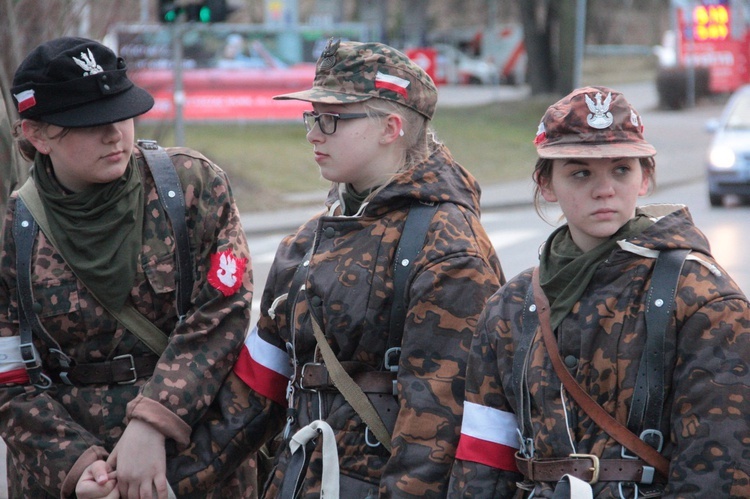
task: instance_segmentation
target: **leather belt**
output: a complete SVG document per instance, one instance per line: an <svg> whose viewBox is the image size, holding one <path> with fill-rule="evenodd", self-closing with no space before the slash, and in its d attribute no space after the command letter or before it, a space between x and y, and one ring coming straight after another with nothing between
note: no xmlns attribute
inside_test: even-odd
<svg viewBox="0 0 750 499"><path fill-rule="evenodd" d="M159 359L157 355L149 355L135 356L126 354L115 357L108 361L89 363L80 363L73 366L67 371L60 372L58 376L59 380L66 384L74 385L97 384L132 384L139 378L151 376Z"/></svg>
<svg viewBox="0 0 750 499"><path fill-rule="evenodd" d="M538 482L557 482L566 474L574 476L591 484L601 481L635 482L648 484L663 480L659 475L655 475L655 470L644 461L639 459L600 459L596 456L588 454L572 454L568 457L558 458L538 458L528 459L516 454L515 458L517 467L527 480Z"/></svg>
<svg viewBox="0 0 750 499"><path fill-rule="evenodd" d="M363 363L355 362L341 362L344 369L352 378L357 385L366 393L393 394L396 377L396 373L388 371L362 370ZM330 376L327 368L324 364L316 363L308 363L298 368L297 374L298 386L304 390L311 390L322 391L337 390Z"/></svg>

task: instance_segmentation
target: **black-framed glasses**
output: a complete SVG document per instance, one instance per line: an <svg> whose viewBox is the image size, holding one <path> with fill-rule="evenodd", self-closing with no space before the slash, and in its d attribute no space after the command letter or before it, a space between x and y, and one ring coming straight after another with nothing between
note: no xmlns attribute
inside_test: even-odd
<svg viewBox="0 0 750 499"><path fill-rule="evenodd" d="M326 135L331 135L335 133L337 129L337 124L339 120L358 119L370 116L366 113L319 113L312 111L305 111L303 114L303 118L306 130L310 132L315 125L317 123L322 133Z"/></svg>

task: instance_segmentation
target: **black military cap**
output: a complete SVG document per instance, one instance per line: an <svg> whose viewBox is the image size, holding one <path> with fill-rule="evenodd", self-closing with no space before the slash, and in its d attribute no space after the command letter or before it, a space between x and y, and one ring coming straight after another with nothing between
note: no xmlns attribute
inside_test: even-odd
<svg viewBox="0 0 750 499"><path fill-rule="evenodd" d="M19 66L15 74L11 91L18 105L17 109L22 119L32 119L64 127L87 127L119 122L145 113L154 105L154 99L148 92L132 83L126 75L126 65L123 59L116 56L113 51L98 42L84 38L62 37L42 44L34 49Z"/></svg>

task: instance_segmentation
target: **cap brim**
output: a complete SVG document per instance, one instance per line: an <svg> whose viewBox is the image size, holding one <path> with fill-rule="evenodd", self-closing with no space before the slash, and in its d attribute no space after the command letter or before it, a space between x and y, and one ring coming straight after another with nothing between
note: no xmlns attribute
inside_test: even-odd
<svg viewBox="0 0 750 499"><path fill-rule="evenodd" d="M344 104L349 103L362 102L373 98L373 96L368 94L354 94L339 92L318 88L311 88L311 89L285 94L274 96L273 100L299 100L314 103L337 104Z"/></svg>
<svg viewBox="0 0 750 499"><path fill-rule="evenodd" d="M126 91L119 94L68 110L41 116L38 119L44 122L62 127L75 128L98 126L123 121L144 114L154 106L154 99L147 91L135 85Z"/></svg>
<svg viewBox="0 0 750 499"><path fill-rule="evenodd" d="M656 155L656 151L654 147L647 143L630 143L583 144L555 144L547 146L538 146L537 151L539 157L552 159L559 158L601 158L650 157Z"/></svg>

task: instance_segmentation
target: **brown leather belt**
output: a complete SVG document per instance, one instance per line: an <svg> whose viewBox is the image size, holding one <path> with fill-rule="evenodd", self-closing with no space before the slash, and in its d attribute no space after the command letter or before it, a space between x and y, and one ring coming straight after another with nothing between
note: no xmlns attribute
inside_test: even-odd
<svg viewBox="0 0 750 499"><path fill-rule="evenodd" d="M568 457L562 458L527 459L516 453L515 459L518 470L529 480L535 482L558 482L565 474L570 475L592 484L602 481L615 481L644 483L649 484L653 482L664 480L645 461L638 459L600 459L596 456L588 454L572 454Z"/></svg>
<svg viewBox="0 0 750 499"><path fill-rule="evenodd" d="M363 364L356 362L341 362L344 369L352 378L357 385L366 393L393 394L396 377L396 373L388 371L363 370ZM300 389L307 390L326 391L337 390L325 365L318 363L308 363L298 368L296 378Z"/></svg>
<svg viewBox="0 0 750 499"><path fill-rule="evenodd" d="M157 355L149 355L135 356L127 354L115 357L111 360L101 362L76 364L66 372L60 372L58 376L59 380L66 384L76 385L93 384L128 384L133 383L139 378L151 376L159 359Z"/></svg>

